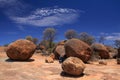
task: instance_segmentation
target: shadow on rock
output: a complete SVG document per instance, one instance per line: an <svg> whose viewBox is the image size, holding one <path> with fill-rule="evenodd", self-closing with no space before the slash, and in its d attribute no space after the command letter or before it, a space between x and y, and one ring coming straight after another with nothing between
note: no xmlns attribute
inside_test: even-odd
<svg viewBox="0 0 120 80"><path fill-rule="evenodd" d="M64 77L68 77L75 78L83 77L85 74L84 73L78 76L67 74L66 72L62 71L60 75Z"/></svg>
<svg viewBox="0 0 120 80"><path fill-rule="evenodd" d="M29 59L25 61L15 60L9 59L4 60L7 62L32 62L36 60L33 59Z"/></svg>

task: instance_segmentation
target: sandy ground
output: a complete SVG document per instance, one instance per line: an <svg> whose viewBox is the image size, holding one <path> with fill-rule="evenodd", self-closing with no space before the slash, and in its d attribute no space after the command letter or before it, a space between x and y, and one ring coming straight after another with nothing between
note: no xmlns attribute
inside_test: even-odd
<svg viewBox="0 0 120 80"><path fill-rule="evenodd" d="M44 57L39 54L34 54L32 58L28 61L24 62L14 61L9 60L8 57L7 57L5 52L0 52L0 80L120 80L120 65L118 65L116 64L116 60L112 59L108 60L106 60L108 64L109 65L101 65L97 63L99 62L95 62L92 64L86 64L86 68L83 75L75 77L71 76L68 75L63 72L62 73L61 64L60 65L58 61L56 61L53 63L45 63L45 57Z"/></svg>

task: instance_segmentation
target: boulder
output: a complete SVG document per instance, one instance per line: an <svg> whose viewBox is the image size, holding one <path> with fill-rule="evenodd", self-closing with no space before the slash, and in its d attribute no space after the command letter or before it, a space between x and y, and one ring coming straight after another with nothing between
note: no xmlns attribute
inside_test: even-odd
<svg viewBox="0 0 120 80"><path fill-rule="evenodd" d="M117 64L120 64L120 58L117 58Z"/></svg>
<svg viewBox="0 0 120 80"><path fill-rule="evenodd" d="M40 50L35 50L35 53L42 53L42 51Z"/></svg>
<svg viewBox="0 0 120 80"><path fill-rule="evenodd" d="M70 57L66 59L62 64L62 68L65 73L75 76L79 76L79 75L83 74L84 68L85 70L85 65L82 60L76 57Z"/></svg>
<svg viewBox="0 0 120 80"><path fill-rule="evenodd" d="M51 57L54 61L55 57L55 54L53 53L51 53L49 57Z"/></svg>
<svg viewBox="0 0 120 80"><path fill-rule="evenodd" d="M118 53L117 57L120 58L120 48L117 49Z"/></svg>
<svg viewBox="0 0 120 80"><path fill-rule="evenodd" d="M106 65L107 65L107 62L103 60L99 60L99 64Z"/></svg>
<svg viewBox="0 0 120 80"><path fill-rule="evenodd" d="M109 53L111 59L112 58L116 58L118 54L118 53L117 49L116 49L111 46L105 46L107 49Z"/></svg>
<svg viewBox="0 0 120 80"><path fill-rule="evenodd" d="M49 57L48 56L45 60L46 63L53 63L54 62L53 58Z"/></svg>
<svg viewBox="0 0 120 80"><path fill-rule="evenodd" d="M6 52L7 55L10 59L15 60L27 60L31 57L32 57L33 54L36 48L36 45L32 42L28 40L26 40L20 39L22 40L18 40L14 42L9 45L8 46Z"/></svg>
<svg viewBox="0 0 120 80"><path fill-rule="evenodd" d="M80 58L83 62L87 62L90 58L92 53L92 51L89 45L82 41L78 39L71 39L66 42L64 48L65 46L65 52L67 57L70 57L71 56Z"/></svg>
<svg viewBox="0 0 120 80"><path fill-rule="evenodd" d="M39 45L39 49L41 50L45 50L45 46L41 45Z"/></svg>
<svg viewBox="0 0 120 80"><path fill-rule="evenodd" d="M55 54L55 59L59 59L59 57L61 57L65 56L65 50L64 45L66 41L66 40L59 42L54 49L53 53Z"/></svg>
<svg viewBox="0 0 120 80"><path fill-rule="evenodd" d="M61 41L56 45L64 45L67 40L63 40Z"/></svg>
<svg viewBox="0 0 120 80"><path fill-rule="evenodd" d="M55 54L59 55L58 56L58 59L60 55L61 57L65 55L65 50L64 45L58 45L55 50Z"/></svg>
<svg viewBox="0 0 120 80"><path fill-rule="evenodd" d="M110 57L109 53L107 49L103 44L95 43L91 45L91 47L94 52L94 54L99 54L100 58L102 59L106 59L110 58Z"/></svg>

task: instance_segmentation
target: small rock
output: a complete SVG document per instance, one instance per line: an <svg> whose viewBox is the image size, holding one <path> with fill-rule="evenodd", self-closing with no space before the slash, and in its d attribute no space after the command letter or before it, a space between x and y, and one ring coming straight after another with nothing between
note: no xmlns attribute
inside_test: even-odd
<svg viewBox="0 0 120 80"><path fill-rule="evenodd" d="M120 58L117 58L117 64L120 64Z"/></svg>
<svg viewBox="0 0 120 80"><path fill-rule="evenodd" d="M42 51L40 50L36 50L35 53L42 53Z"/></svg>
<svg viewBox="0 0 120 80"><path fill-rule="evenodd" d="M55 54L53 53L51 53L50 56L54 61L55 58Z"/></svg>
<svg viewBox="0 0 120 80"><path fill-rule="evenodd" d="M46 63L54 63L54 62L53 58L49 57L48 56L45 60Z"/></svg>
<svg viewBox="0 0 120 80"><path fill-rule="evenodd" d="M107 65L107 62L103 60L101 60L100 59L99 64L106 65Z"/></svg>

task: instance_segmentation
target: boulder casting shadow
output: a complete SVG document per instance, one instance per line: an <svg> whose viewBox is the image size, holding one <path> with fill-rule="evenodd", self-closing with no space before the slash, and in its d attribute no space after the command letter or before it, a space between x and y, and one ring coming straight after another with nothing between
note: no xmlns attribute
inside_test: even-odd
<svg viewBox="0 0 120 80"><path fill-rule="evenodd" d="M63 71L62 71L60 75L64 77L67 77L76 78L82 77L86 74L82 73L81 75L77 75L77 76L69 74Z"/></svg>
<svg viewBox="0 0 120 80"><path fill-rule="evenodd" d="M36 60L33 59L29 59L25 61L17 60L7 59L4 61L9 62L32 62Z"/></svg>

